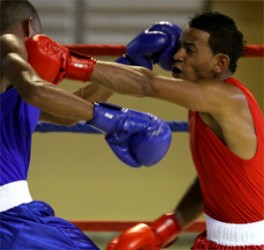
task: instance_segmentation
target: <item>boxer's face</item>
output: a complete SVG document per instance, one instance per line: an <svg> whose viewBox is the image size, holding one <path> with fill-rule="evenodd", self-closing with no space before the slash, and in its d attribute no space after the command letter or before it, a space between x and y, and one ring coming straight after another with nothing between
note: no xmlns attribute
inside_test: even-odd
<svg viewBox="0 0 264 250"><path fill-rule="evenodd" d="M216 61L216 56L214 56L212 51L208 43L209 38L210 34L201 30L196 29L192 28L187 28L181 36L180 41L181 46L177 53L174 56L173 70L172 73L173 77L191 81L196 82L202 79L209 79L214 78L215 74L214 69Z"/></svg>

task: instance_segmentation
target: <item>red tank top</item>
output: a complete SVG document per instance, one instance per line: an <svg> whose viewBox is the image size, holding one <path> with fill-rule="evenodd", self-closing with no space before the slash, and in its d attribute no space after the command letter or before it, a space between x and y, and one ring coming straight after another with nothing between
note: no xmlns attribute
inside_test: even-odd
<svg viewBox="0 0 264 250"><path fill-rule="evenodd" d="M264 176L263 145L264 140L263 131L263 114L254 98L251 94L241 83L231 77L226 82L234 85L241 89L246 96L255 125L255 129L257 137L257 151L254 157L249 160L242 159L230 151L206 125L201 119L198 112L189 111L190 140L190 145L195 166L197 170L203 195L204 203L204 212L208 215L217 220L230 223L246 223L258 221L264 219Z"/></svg>

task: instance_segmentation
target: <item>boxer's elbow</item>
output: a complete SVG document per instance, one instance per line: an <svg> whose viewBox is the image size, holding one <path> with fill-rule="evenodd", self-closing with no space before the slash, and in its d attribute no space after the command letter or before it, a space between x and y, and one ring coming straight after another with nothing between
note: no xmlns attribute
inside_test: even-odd
<svg viewBox="0 0 264 250"><path fill-rule="evenodd" d="M50 98L49 94L46 90L47 87L46 87L44 83L35 84L35 82L29 82L25 83L24 81L25 86L26 86L20 93L21 96L25 102L34 106L41 108L50 102Z"/></svg>
<svg viewBox="0 0 264 250"><path fill-rule="evenodd" d="M37 106L38 106L40 101L42 97L42 96L41 92L40 87L34 85L29 82L23 82L24 85L26 85L28 86L18 92L20 93L20 95L25 102L32 105Z"/></svg>

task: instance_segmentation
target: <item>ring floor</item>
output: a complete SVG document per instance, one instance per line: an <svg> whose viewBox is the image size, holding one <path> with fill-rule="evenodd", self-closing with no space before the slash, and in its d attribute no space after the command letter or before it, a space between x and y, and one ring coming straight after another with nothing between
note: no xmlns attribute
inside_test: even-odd
<svg viewBox="0 0 264 250"><path fill-rule="evenodd" d="M100 250L104 250L109 242L119 234L118 232L85 232L94 242L100 249ZM165 249L167 250L190 250L196 237L199 233L183 233L175 243L174 243Z"/></svg>

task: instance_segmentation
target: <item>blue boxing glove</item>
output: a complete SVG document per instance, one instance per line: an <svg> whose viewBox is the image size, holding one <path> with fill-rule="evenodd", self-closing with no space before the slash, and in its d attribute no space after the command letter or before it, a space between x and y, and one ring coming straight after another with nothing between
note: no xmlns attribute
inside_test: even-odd
<svg viewBox="0 0 264 250"><path fill-rule="evenodd" d="M170 145L172 136L170 128L167 123L151 114L123 108L109 104L103 103L94 103L94 118L90 121L88 123L106 134L105 138L111 148L121 161L133 167L147 166L151 166L159 162L164 157L168 150Z"/></svg>
<svg viewBox="0 0 264 250"><path fill-rule="evenodd" d="M135 65L145 67L149 69L153 68L152 64L158 63L163 69L170 71L173 61L173 57L176 52L178 48L178 41L182 31L176 24L170 22L162 21L163 22L158 22L142 32L127 45L127 53L118 58L116 62L129 65Z"/></svg>

